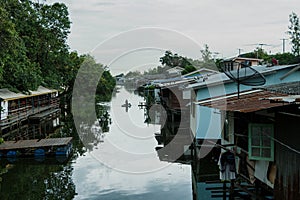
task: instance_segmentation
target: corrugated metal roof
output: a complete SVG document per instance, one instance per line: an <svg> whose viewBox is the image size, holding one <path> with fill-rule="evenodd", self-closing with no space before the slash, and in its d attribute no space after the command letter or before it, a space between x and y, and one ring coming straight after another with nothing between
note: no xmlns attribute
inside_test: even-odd
<svg viewBox="0 0 300 200"><path fill-rule="evenodd" d="M46 88L40 85L36 91L30 91L31 94L27 95L22 93L16 93L11 91L6 88L2 89L0 89L0 99L5 100L11 100L23 98L45 94L54 93L52 92L57 92L57 90L53 90Z"/></svg>
<svg viewBox="0 0 300 200"><path fill-rule="evenodd" d="M206 87L209 85L216 85L228 82L233 82L223 73L219 73L221 74L216 74L209 76L203 83L203 81L193 84L189 85L188 88L201 88ZM256 66L252 68L254 69L263 75L274 72L278 70L286 69L298 66L298 64L293 64L295 65L284 65L274 66L270 67L266 65ZM234 73L235 70L231 71Z"/></svg>
<svg viewBox="0 0 300 200"><path fill-rule="evenodd" d="M31 94L30 96L34 96L39 95L52 93L57 92L57 90L49 89L42 86L41 87L40 85L36 91L31 91L30 90Z"/></svg>
<svg viewBox="0 0 300 200"><path fill-rule="evenodd" d="M230 57L225 59L224 61L228 61L243 60L257 61L260 62L258 61L263 61L263 59L253 58L249 58L236 56L234 57Z"/></svg>
<svg viewBox="0 0 300 200"><path fill-rule="evenodd" d="M210 75L218 73L219 73L221 72L214 70L205 68L201 68L195 71L193 71L189 73L182 75L182 77L188 77L190 76L199 73L197 74L204 75L208 74Z"/></svg>
<svg viewBox="0 0 300 200"><path fill-rule="evenodd" d="M300 103L300 95L291 95L287 96L280 96L265 98L266 99L271 101L272 102L279 102L294 103Z"/></svg>
<svg viewBox="0 0 300 200"><path fill-rule="evenodd" d="M27 95L19 93L15 93L11 91L6 88L2 89L0 89L0 98L4 100L24 98L28 96Z"/></svg>
<svg viewBox="0 0 300 200"><path fill-rule="evenodd" d="M297 82L284 83L273 85L265 87L261 87L265 90L274 92L287 94L294 95L300 95L300 81L295 81ZM300 80L300 77L299 78Z"/></svg>
<svg viewBox="0 0 300 200"><path fill-rule="evenodd" d="M289 103L279 102L275 102L277 103L270 102L269 98L281 96L283 97L287 97L288 95L287 94L283 94L275 93L270 91L258 90L251 90L244 92L240 93L239 98L237 93L232 94L204 100L195 103L200 105L227 111L234 111L247 113L280 106L286 105Z"/></svg>

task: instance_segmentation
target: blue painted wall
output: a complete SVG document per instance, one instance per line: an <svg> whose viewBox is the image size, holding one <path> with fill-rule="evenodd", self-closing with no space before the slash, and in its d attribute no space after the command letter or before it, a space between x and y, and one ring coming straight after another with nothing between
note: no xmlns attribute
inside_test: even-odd
<svg viewBox="0 0 300 200"><path fill-rule="evenodd" d="M206 107L200 106L198 104L196 111L197 120L196 135L196 139L215 138L221 138L221 116L218 110ZM268 68L264 66L257 67L258 71L263 72L266 70L275 70L272 72L264 75L266 79L266 83L262 86L268 86L283 83L287 83L296 81L300 81L300 70L294 72L284 79L280 80L281 77L293 69L293 67L283 66L279 66ZM229 82L227 83L222 83L207 87L201 88L196 91L196 101L207 99L213 97L221 96L226 94L237 93L237 84L234 82ZM252 90L255 86L240 85L240 91Z"/></svg>

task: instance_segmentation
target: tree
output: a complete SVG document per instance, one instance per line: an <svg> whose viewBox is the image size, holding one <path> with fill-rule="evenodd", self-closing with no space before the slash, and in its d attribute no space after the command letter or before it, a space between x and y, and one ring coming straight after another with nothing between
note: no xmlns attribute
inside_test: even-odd
<svg viewBox="0 0 300 200"><path fill-rule="evenodd" d="M203 62L207 63L208 61L209 63L212 59L212 53L211 53L207 44L205 44L204 47L204 49L200 50L201 54L202 54L202 58Z"/></svg>
<svg viewBox="0 0 300 200"><path fill-rule="evenodd" d="M200 61L200 65L202 68L206 68L215 70L217 69L215 61L213 60L211 50L210 52L209 47L206 43L204 46L204 49L200 50L201 53L202 61Z"/></svg>
<svg viewBox="0 0 300 200"><path fill-rule="evenodd" d="M48 5L44 3L36 3L32 1L3 0L3 6L7 11L12 22L13 23L18 36L22 41L25 47L25 52L27 57L31 63L36 65L40 70L43 80L42 84L45 86L58 89L63 88L64 85L60 85L62 77L65 71L65 65L68 65L69 49L67 42L67 36L68 36L71 23L68 16L68 10L65 4L59 3L55 3L51 5Z"/></svg>
<svg viewBox="0 0 300 200"><path fill-rule="evenodd" d="M181 75L187 74L196 70L196 68L192 65L189 65L185 66L185 67L181 74L183 74Z"/></svg>
<svg viewBox="0 0 300 200"><path fill-rule="evenodd" d="M299 19L297 15L293 12L293 13L289 15L289 20L290 24L288 28L289 28L289 31L287 33L289 34L292 46L292 53L297 56L299 56L300 54L300 28Z"/></svg>
<svg viewBox="0 0 300 200"><path fill-rule="evenodd" d="M70 52L67 42L67 38L70 31L70 24L69 15L67 5L60 3L49 4L26 0L1 0L0 5L0 88L6 87L17 92L27 92L30 90L35 90L40 85L59 90L61 97L67 105L70 103L73 86L78 71L85 60L90 60L92 66L102 66L86 56L81 56L74 52ZM105 86L111 91L114 86L114 79L108 71L104 73L105 79L101 80L107 82L108 86L102 84L103 90L99 89L98 91L107 93Z"/></svg>
<svg viewBox="0 0 300 200"><path fill-rule="evenodd" d="M254 52L244 53L246 54L241 54L240 57L249 58L256 58L266 60L270 59L270 57L266 51L265 51L261 48L257 47L257 48L252 51Z"/></svg>
<svg viewBox="0 0 300 200"><path fill-rule="evenodd" d="M179 56L177 53L173 54L170 50L166 51L164 56L162 58L161 56L159 61L160 61L162 65L173 68L174 67L180 67L184 68L186 66L190 64L187 59L186 57Z"/></svg>
<svg viewBox="0 0 300 200"><path fill-rule="evenodd" d="M31 62L26 55L26 48L24 43L22 39L19 35L16 29L15 25L11 19L10 14L5 8L2 1L0 4L0 45L1 49L0 54L0 87L2 88L6 87L12 90L17 91L28 92L28 90L34 90L40 85L41 81L41 72L36 64Z"/></svg>

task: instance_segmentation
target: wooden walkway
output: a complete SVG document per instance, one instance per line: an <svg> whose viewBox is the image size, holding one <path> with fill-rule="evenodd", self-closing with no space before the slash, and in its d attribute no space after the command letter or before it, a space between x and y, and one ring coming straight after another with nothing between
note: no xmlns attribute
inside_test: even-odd
<svg viewBox="0 0 300 200"><path fill-rule="evenodd" d="M45 118L50 116L51 117L52 115L56 115L56 114L60 113L60 109L49 109L51 110L47 110L47 111L35 114L28 117L30 121L31 120L41 120Z"/></svg>
<svg viewBox="0 0 300 200"><path fill-rule="evenodd" d="M43 139L37 140L39 139L29 140L10 141L5 141L4 143L0 144L0 151L13 150L23 149L32 148L55 147L53 146L64 146L70 143L72 139L72 137L68 137L64 138L55 138Z"/></svg>

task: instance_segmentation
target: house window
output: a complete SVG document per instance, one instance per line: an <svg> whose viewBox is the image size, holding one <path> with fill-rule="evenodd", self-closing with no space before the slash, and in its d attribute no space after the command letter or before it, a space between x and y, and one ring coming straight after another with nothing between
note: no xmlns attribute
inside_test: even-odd
<svg viewBox="0 0 300 200"><path fill-rule="evenodd" d="M273 138L274 134L274 129L273 124L258 124L252 123L248 125L249 136L248 141L249 155L249 159L254 160L259 160L274 161L274 142Z"/></svg>

